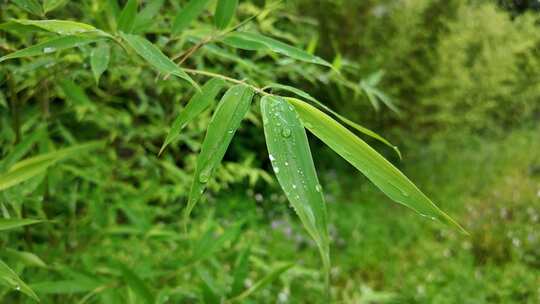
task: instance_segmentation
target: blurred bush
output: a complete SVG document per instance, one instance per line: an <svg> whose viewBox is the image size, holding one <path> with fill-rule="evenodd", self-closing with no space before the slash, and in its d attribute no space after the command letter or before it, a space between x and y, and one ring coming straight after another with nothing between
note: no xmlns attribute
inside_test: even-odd
<svg viewBox="0 0 540 304"><path fill-rule="evenodd" d="M536 34L538 16L531 11L514 16L494 1L397 1L393 0L371 1L328 1L324 0L315 5L310 1L299 3L299 9L318 19L320 24L320 41L332 41L318 46L327 57L338 56L349 59L351 68L344 72L354 78L365 78L379 70L386 71L380 85L395 101L403 114L401 118L391 112L375 113L366 102L354 101L348 93L331 86L319 91L337 110L378 129L395 130L422 140L431 136L444 136L451 132L468 132L494 135L532 119L537 119L540 112L540 89L538 80L540 76L540 55L537 48L539 40Z"/></svg>

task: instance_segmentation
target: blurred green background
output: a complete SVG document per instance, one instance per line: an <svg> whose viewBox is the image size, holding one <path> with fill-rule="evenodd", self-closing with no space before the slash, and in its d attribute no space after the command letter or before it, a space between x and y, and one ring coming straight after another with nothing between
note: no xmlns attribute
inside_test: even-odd
<svg viewBox="0 0 540 304"><path fill-rule="evenodd" d="M206 46L186 62L188 66L211 70L241 79L248 78L260 84L277 82L302 88L338 112L386 137L403 151L402 161L387 147L375 141L367 141L405 173L413 182L471 233L468 237L391 202L357 171L313 137L309 141L328 204L332 250L332 298L338 303L540 303L540 27L539 1L391 0L299 0L285 1L246 25L323 57L356 86L341 81L335 72L270 55ZM79 50L0 63L0 159L4 159L27 140L33 147L29 156L98 138L108 141L105 148L51 167L46 174L0 193L0 210L4 217L18 215L51 221L0 234L0 256L35 290L42 303L145 303L145 291L157 303L219 303L220 295L230 292L235 273L247 259L247 278L240 288L248 288L285 263L294 263L293 267L247 298L244 303L325 303L318 252L287 202L270 170L258 109L254 106L242 128L238 131L206 196L195 210L189 230L184 231L180 216L187 199L198 150L211 115L208 111L182 131L182 136L160 157L156 156L170 126L193 92L186 84L170 79L158 81L154 72L136 65L119 49L111 50L111 65L97 84L88 65L92 47L83 45ZM140 8L156 5L158 10L138 23L146 37L172 57L195 43L189 35L171 39L166 28L175 14L187 1L151 1L140 1ZM112 30L124 1L61 1L46 17L50 19L69 19L89 23L103 30ZM0 56L35 43L41 36L5 31L0 32ZM13 1L0 0L0 21L16 18L39 19ZM271 2L240 0L236 22L260 13ZM0 287L0 303L33 303L31 299L6 287ZM211 9L200 17L190 35L197 37L211 21ZM142 294L133 287L143 283Z"/></svg>

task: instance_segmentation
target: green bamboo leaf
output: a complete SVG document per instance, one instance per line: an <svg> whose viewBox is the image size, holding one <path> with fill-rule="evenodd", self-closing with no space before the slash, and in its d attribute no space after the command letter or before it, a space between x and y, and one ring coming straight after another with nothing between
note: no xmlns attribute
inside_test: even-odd
<svg viewBox="0 0 540 304"><path fill-rule="evenodd" d="M332 65L328 62L321 58L313 55L305 51L261 34L250 32L232 32L223 39L223 42L236 48L251 50L259 50L264 47L274 52L302 61L326 66L332 68Z"/></svg>
<svg viewBox="0 0 540 304"><path fill-rule="evenodd" d="M329 116L310 105L297 99L291 98L286 99L294 106L306 128L361 172L391 199L414 210L423 216L443 222L453 226L466 233L464 229L444 212L442 211L401 172L394 166L372 148L347 129L335 121Z"/></svg>
<svg viewBox="0 0 540 304"><path fill-rule="evenodd" d="M244 85L236 85L229 89L225 94L221 100L208 126L206 136L203 142L200 153L197 160L197 166L191 188L187 206L185 212L185 216L188 217L204 191L207 183L220 163L236 131L239 127L242 120L248 112L252 99L254 93L252 89Z"/></svg>
<svg viewBox="0 0 540 304"><path fill-rule="evenodd" d="M101 76L107 69L109 64L110 58L110 49L109 45L105 43L102 43L92 50L90 57L91 69L97 85Z"/></svg>
<svg viewBox="0 0 540 304"><path fill-rule="evenodd" d="M76 146L55 151L30 158L20 161L15 164L6 172L0 174L0 191L16 185L42 173L49 167L62 159L80 155L80 153L100 147L103 143L95 142L90 142L92 143L83 144Z"/></svg>
<svg viewBox="0 0 540 304"><path fill-rule="evenodd" d="M138 0L128 0L118 17L117 24L118 30L127 33L131 33L133 30L135 22L137 12Z"/></svg>
<svg viewBox="0 0 540 304"><path fill-rule="evenodd" d="M212 104L218 94L226 83L221 79L217 78L213 78L206 83L201 89L201 91L197 92L190 100L185 108L177 117L173 123L172 127L167 136L159 152L160 155L166 147L166 146L179 137L181 131L185 126L187 124Z"/></svg>
<svg viewBox="0 0 540 304"><path fill-rule="evenodd" d="M34 145L38 141L46 136L45 128L41 128L33 132L29 135L24 137L22 141L14 147L14 149L4 158L0 162L0 173L6 170L25 155Z"/></svg>
<svg viewBox="0 0 540 304"><path fill-rule="evenodd" d="M233 281L231 289L230 296L232 297L236 296L240 294L244 286L244 282L247 277L249 273L249 258L251 253L251 249L249 247L243 250L235 264L235 267L233 273Z"/></svg>
<svg viewBox="0 0 540 304"><path fill-rule="evenodd" d="M12 0L13 4L14 3L21 8L28 12L32 14L38 15L42 15L43 11L41 6L37 0Z"/></svg>
<svg viewBox="0 0 540 304"><path fill-rule="evenodd" d="M43 268L47 265L36 255L30 252L28 252L16 250L10 248L6 248L3 250L3 254L9 258L16 260L27 266L34 267L39 267Z"/></svg>
<svg viewBox="0 0 540 304"><path fill-rule="evenodd" d="M42 173L49 167L56 162L53 160L45 160L38 163L34 163L16 170L9 171L0 175L0 191L4 190L30 179Z"/></svg>
<svg viewBox="0 0 540 304"><path fill-rule="evenodd" d="M34 219L11 219L1 218L0 221L0 231L13 229L42 222L42 220Z"/></svg>
<svg viewBox="0 0 540 304"><path fill-rule="evenodd" d="M401 160L402 158L401 152L398 147L392 144L387 140L378 134L354 122L334 111L330 108L321 102L316 99L306 92L291 86L274 83L267 86L266 87L280 90L284 90L292 93L300 97L312 102L326 111L330 113L336 117L342 122L362 133L379 141L392 148Z"/></svg>
<svg viewBox="0 0 540 304"><path fill-rule="evenodd" d="M212 0L191 0L185 7L180 10L173 21L172 32L173 35L177 35L189 26L204 10L208 4Z"/></svg>
<svg viewBox="0 0 540 304"><path fill-rule="evenodd" d="M187 81L199 90L198 85L194 82L192 78L188 75L171 60L161 52L161 50L140 35L121 34L123 38L135 52L160 72L167 74L171 74L181 78Z"/></svg>
<svg viewBox="0 0 540 304"><path fill-rule="evenodd" d="M24 49L13 52L0 58L0 62L10 59L37 56L50 54L64 49L72 48L84 45L100 40L100 38L96 37L65 36L62 37L54 38L37 44Z"/></svg>
<svg viewBox="0 0 540 304"><path fill-rule="evenodd" d="M47 13L56 9L66 4L69 0L44 0L43 7L45 13Z"/></svg>
<svg viewBox="0 0 540 304"><path fill-rule="evenodd" d="M207 259L213 256L219 250L221 250L225 243L230 241L236 238L240 232L243 224L244 224L242 220L228 228L220 235L216 238L214 235L214 226L208 229L197 243L193 251L193 255L191 259L191 263L193 263Z"/></svg>
<svg viewBox="0 0 540 304"><path fill-rule="evenodd" d="M263 119L264 130L269 156L273 169L284 192L299 218L311 237L315 240L320 252L324 267L325 275L328 276L330 267L329 244L327 225L327 211L321 187L318 180L305 130L293 107L281 97L271 96L264 96L261 101L261 111Z"/></svg>
<svg viewBox="0 0 540 304"><path fill-rule="evenodd" d="M72 35L92 33L98 34L104 36L110 37L110 35L98 29L91 25L83 23L66 20L32 20L16 19L9 22L14 22L20 24L28 26L32 26L46 31L55 33L61 35Z"/></svg>
<svg viewBox="0 0 540 304"><path fill-rule="evenodd" d="M151 26L154 21L155 16L159 13L161 8L163 5L165 0L154 0L147 3L143 9L137 14L134 26L133 32L138 33L144 32Z"/></svg>
<svg viewBox="0 0 540 304"><path fill-rule="evenodd" d="M125 282L133 292L137 295L139 299L144 300L145 303L150 304L155 303L154 296L146 284L136 273L132 271L126 266L122 264L118 264L118 266L122 272L122 276Z"/></svg>
<svg viewBox="0 0 540 304"><path fill-rule="evenodd" d="M247 290L242 293L236 297L230 300L231 303L239 302L243 302L247 298L258 291L263 288L277 279L285 272L293 266L293 264L286 264L276 268L263 278L254 284Z"/></svg>
<svg viewBox="0 0 540 304"><path fill-rule="evenodd" d="M0 260L0 284L3 284L23 293L35 300L39 302L39 299L33 290L23 281L19 277L10 267Z"/></svg>
<svg viewBox="0 0 540 304"><path fill-rule="evenodd" d="M218 0L215 13L215 23L218 29L225 29L230 23L233 17L236 10L238 4L238 0Z"/></svg>
<svg viewBox="0 0 540 304"><path fill-rule="evenodd" d="M51 281L47 281L31 284L30 287L34 290L40 294L66 294L81 293L90 292L101 286L99 284L85 280L75 280L71 279L69 280Z"/></svg>

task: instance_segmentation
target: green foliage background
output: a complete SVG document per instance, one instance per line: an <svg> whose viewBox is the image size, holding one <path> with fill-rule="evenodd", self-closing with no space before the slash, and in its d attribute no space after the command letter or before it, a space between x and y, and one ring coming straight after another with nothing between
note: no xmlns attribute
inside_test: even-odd
<svg viewBox="0 0 540 304"><path fill-rule="evenodd" d="M364 178L312 137L311 145L328 204L332 252L332 299L346 303L537 303L540 299L540 145L540 113L538 13L501 1L352 1L348 0L290 1L264 12L272 3L240 0L233 24L260 13L246 28L259 31L328 59L350 82L344 81L333 71L264 52L237 51L226 47L204 46L186 61L186 65L252 81L256 85L278 82L304 89L342 114L378 132L400 147L405 157L401 162L385 145L368 141L396 164L472 234L469 238L391 204ZM184 128L179 138L159 157L159 150L176 115L182 111L194 91L187 83L171 78L161 79L145 63L116 46L111 48L111 63L98 82L90 68L94 44L41 57L0 62L0 158L3 162L24 140L32 141L27 157L92 140L104 140L105 147L50 167L46 173L0 193L1 216L48 219L43 223L0 232L0 256L36 293L43 303L216 303L268 279L267 283L239 303L322 303L325 290L316 246L308 237L271 174L258 107L253 106L228 151L199 208L195 208L189 229L185 231L181 217L196 166L196 157L212 113L208 110ZM177 39L171 39L169 25L187 1L141 1L141 6L163 4L160 10L136 20L134 32L143 34L171 57L180 54L208 33L213 23L213 4ZM69 19L88 23L107 31L115 31L124 1L44 1L58 7L47 13L47 19ZM39 42L46 34L22 34L10 30L0 32L0 56ZM25 1L0 1L0 20L42 18L16 5ZM33 303L31 299L7 286L0 289L1 303ZM362 85L384 94L370 98ZM390 99L390 108L380 96Z"/></svg>

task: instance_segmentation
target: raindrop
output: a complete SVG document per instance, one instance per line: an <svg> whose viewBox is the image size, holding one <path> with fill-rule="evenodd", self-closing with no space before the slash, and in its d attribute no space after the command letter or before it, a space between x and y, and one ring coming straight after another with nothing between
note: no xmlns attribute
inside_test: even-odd
<svg viewBox="0 0 540 304"><path fill-rule="evenodd" d="M297 187L294 183L292 186L293 189L296 189Z"/></svg>
<svg viewBox="0 0 540 304"><path fill-rule="evenodd" d="M287 162L285 162L284 165L287 166L290 164Z"/></svg>
<svg viewBox="0 0 540 304"><path fill-rule="evenodd" d="M43 53L47 54L50 53L55 52L56 50L55 48L51 47L46 47L44 48L43 49Z"/></svg>
<svg viewBox="0 0 540 304"><path fill-rule="evenodd" d="M321 192L322 190L322 188L320 184L317 184L315 187L315 188L317 192Z"/></svg>
<svg viewBox="0 0 540 304"><path fill-rule="evenodd" d="M285 127L282 130L281 135L286 138L287 138L291 136L291 130L289 128Z"/></svg>
<svg viewBox="0 0 540 304"><path fill-rule="evenodd" d="M279 167L274 167L273 169L276 174L279 173Z"/></svg>
<svg viewBox="0 0 540 304"><path fill-rule="evenodd" d="M269 154L269 157L270 161L275 161L275 159L272 154Z"/></svg>
<svg viewBox="0 0 540 304"><path fill-rule="evenodd" d="M207 183L209 179L210 174L209 173L208 171L205 171L199 174L199 182L202 183Z"/></svg>
<svg viewBox="0 0 540 304"><path fill-rule="evenodd" d="M16 287L15 285L15 289L19 291L21 288L18 284Z"/></svg>

